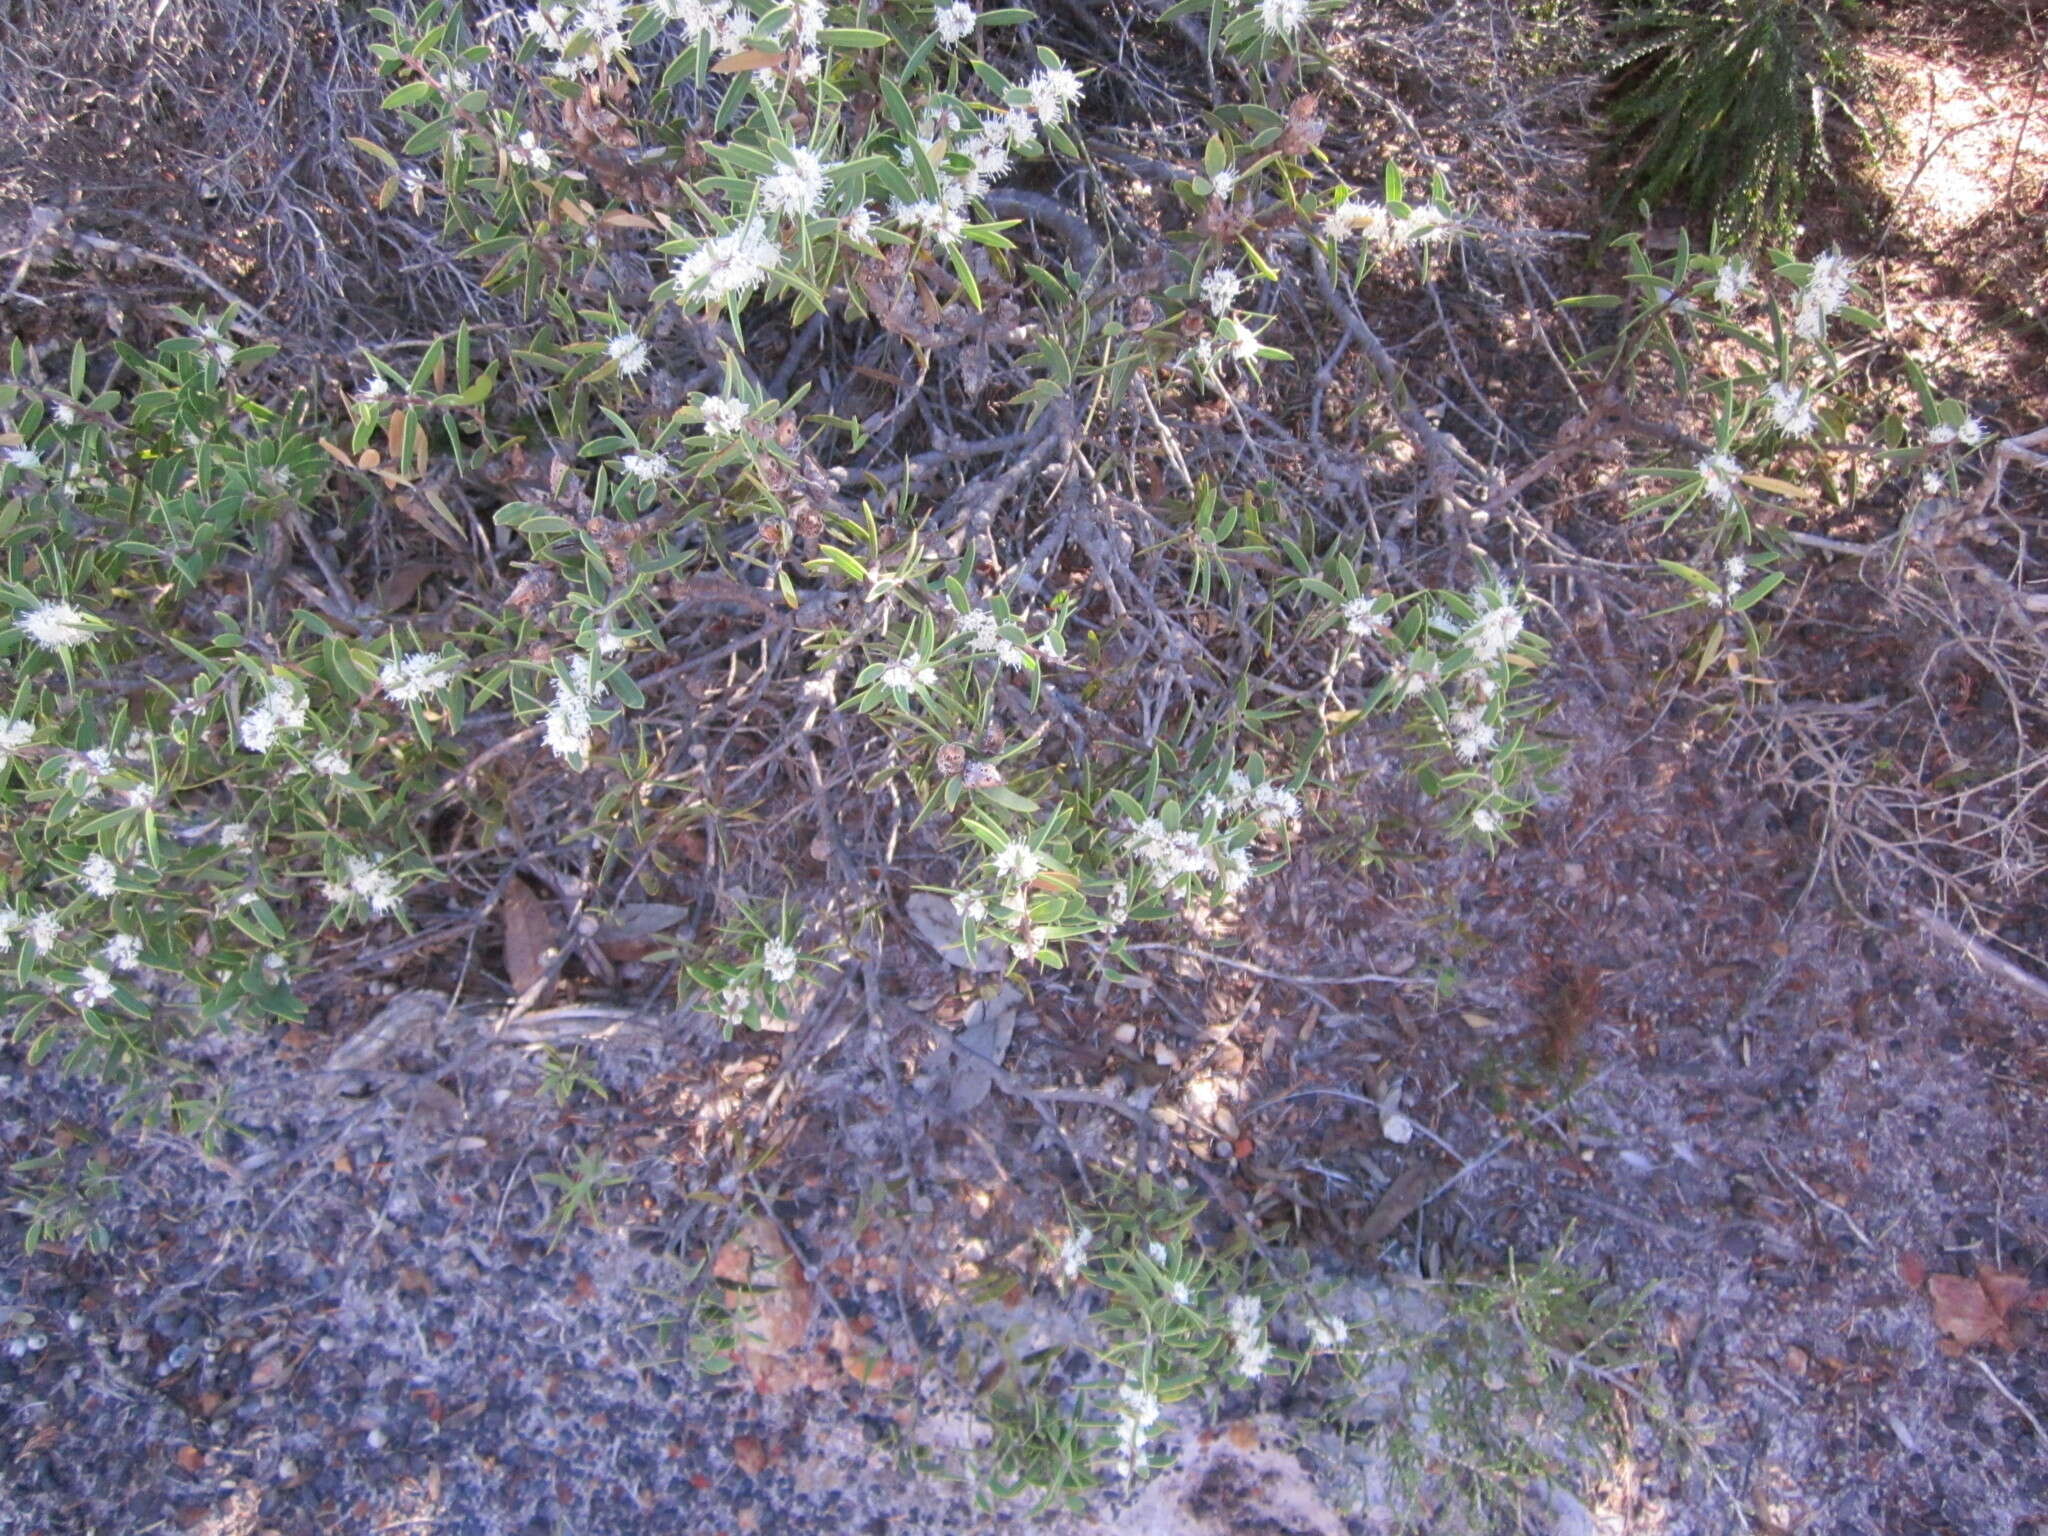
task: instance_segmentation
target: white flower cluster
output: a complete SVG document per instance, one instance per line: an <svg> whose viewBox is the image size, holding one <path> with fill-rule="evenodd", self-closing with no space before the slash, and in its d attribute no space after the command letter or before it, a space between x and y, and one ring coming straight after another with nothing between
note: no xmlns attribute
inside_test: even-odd
<svg viewBox="0 0 2048 1536"><path fill-rule="evenodd" d="M1061 1280L1071 1283L1078 1278L1087 1261L1088 1253L1095 1237L1090 1229L1083 1226L1074 1228L1064 1240L1058 1252L1056 1263Z"/></svg>
<svg viewBox="0 0 2048 1536"><path fill-rule="evenodd" d="M1253 872L1249 855L1244 849L1228 847L1220 837L1209 842L1193 829L1169 830L1159 818L1149 817L1138 823L1132 834L1132 849L1157 886L1168 888L1187 877L1219 881L1226 894L1235 895L1250 883Z"/></svg>
<svg viewBox="0 0 2048 1536"><path fill-rule="evenodd" d="M62 937L62 921L54 911L42 910L25 917L11 907L0 907L0 954L11 952L17 930L22 933L31 951L39 955L48 953Z"/></svg>
<svg viewBox="0 0 2048 1536"><path fill-rule="evenodd" d="M984 609L974 609L957 616L957 629L970 650L977 653L992 654L1002 666L1017 670L1025 669L1030 664L1030 655L1021 646L1002 635L994 614Z"/></svg>
<svg viewBox="0 0 2048 1536"><path fill-rule="evenodd" d="M1159 1397L1135 1379L1127 1379L1118 1386L1116 1409L1116 1429L1120 1451L1126 1462L1134 1462L1152 1427L1162 1415Z"/></svg>
<svg viewBox="0 0 2048 1536"><path fill-rule="evenodd" d="M4 768L10 761L32 742L35 732L35 725L31 720L9 717L0 717L0 768Z"/></svg>
<svg viewBox="0 0 2048 1536"><path fill-rule="evenodd" d="M1846 306L1850 298L1854 276L1853 262L1836 252L1830 251L1817 256L1811 264L1810 274L1795 310L1793 325L1794 332L1801 338L1817 342L1824 341L1827 320Z"/></svg>
<svg viewBox="0 0 2048 1536"><path fill-rule="evenodd" d="M1300 817L1300 798L1292 791L1268 781L1253 785L1248 773L1234 769L1227 777L1223 791L1205 796L1202 803L1203 812L1218 820L1249 813L1264 831L1281 831L1297 824Z"/></svg>
<svg viewBox="0 0 2048 1536"><path fill-rule="evenodd" d="M914 649L889 664L882 673L881 680L884 686L904 694L920 691L934 685L937 680L937 671Z"/></svg>
<svg viewBox="0 0 2048 1536"><path fill-rule="evenodd" d="M789 149L784 160L773 171L762 177L758 185L760 204L770 215L801 219L821 213L828 186L829 167L809 148L797 146Z"/></svg>
<svg viewBox="0 0 2048 1536"><path fill-rule="evenodd" d="M102 900L111 900L118 892L119 872L111 859L102 853L96 852L85 858L80 868L79 883L89 894Z"/></svg>
<svg viewBox="0 0 2048 1536"><path fill-rule="evenodd" d="M45 601L19 614L15 620L15 627L28 639L40 648L61 653L90 642L94 635L91 619L84 611L70 603L61 601Z"/></svg>
<svg viewBox="0 0 2048 1536"><path fill-rule="evenodd" d="M620 376L631 379L646 370L649 360L646 341L634 331L629 329L616 334L608 341L606 349L607 357L614 363Z"/></svg>
<svg viewBox="0 0 2048 1536"><path fill-rule="evenodd" d="M322 884L322 894L332 904L343 905L353 899L360 899L373 914L384 915L397 908L402 901L396 877L381 867L379 861L357 854L348 854L344 862L344 877L339 881L327 881Z"/></svg>
<svg viewBox="0 0 2048 1536"><path fill-rule="evenodd" d="M1988 439L1989 431L1983 421L1975 417L1967 417L1961 425L1954 425L1945 421L1939 422L1929 429L1927 436L1928 444L1937 446L1960 445L1964 447L1976 447Z"/></svg>
<svg viewBox="0 0 2048 1536"><path fill-rule="evenodd" d="M1347 1321L1340 1317L1318 1313L1310 1318L1307 1325L1308 1336L1312 1348L1326 1352L1341 1349L1348 1342L1349 1332Z"/></svg>
<svg viewBox="0 0 2048 1536"><path fill-rule="evenodd" d="M1726 452L1717 451L1699 458L1695 467L1700 476L1704 493L1709 499L1724 508L1732 507L1736 502L1744 469L1738 460Z"/></svg>
<svg viewBox="0 0 2048 1536"><path fill-rule="evenodd" d="M1385 631L1389 626L1388 614L1380 611L1377 600L1371 595L1361 595L1347 600L1339 607L1345 630L1354 637L1366 638Z"/></svg>
<svg viewBox="0 0 2048 1536"><path fill-rule="evenodd" d="M1326 211L1321 222L1322 237L1338 244L1360 237L1383 250L1426 243L1455 234L1457 227L1435 203L1424 203L1398 215L1384 203L1353 197L1336 204Z"/></svg>
<svg viewBox="0 0 2048 1536"><path fill-rule="evenodd" d="M550 174L555 166L552 155L531 130L521 131L516 141L506 146L507 159L540 175Z"/></svg>
<svg viewBox="0 0 2048 1536"><path fill-rule="evenodd" d="M563 78L592 73L622 56L627 50L627 20L625 0L579 0L579 4L549 3L531 9L523 16L523 24L544 50L558 55L551 72ZM569 56L578 39L585 43Z"/></svg>
<svg viewBox="0 0 2048 1536"><path fill-rule="evenodd" d="M1475 662L1481 665L1492 665L1507 655L1524 631L1525 621L1520 605L1512 594L1496 588L1482 588L1471 594L1476 616L1462 634L1461 641L1470 651Z"/></svg>
<svg viewBox="0 0 2048 1536"><path fill-rule="evenodd" d="M1733 308L1739 305L1754 287L1754 269L1746 258L1732 257L1723 261L1716 275L1714 292L1716 301L1724 307Z"/></svg>
<svg viewBox="0 0 2048 1536"><path fill-rule="evenodd" d="M629 479L645 483L654 483L673 473L673 462L664 454L657 452L630 452L620 456L619 465L622 474Z"/></svg>
<svg viewBox="0 0 2048 1536"><path fill-rule="evenodd" d="M1200 286L1201 299L1215 317L1222 318L1230 313L1245 286L1245 279L1233 269L1219 266L1211 270L1204 278Z"/></svg>
<svg viewBox="0 0 2048 1536"><path fill-rule="evenodd" d="M423 700L445 689L461 671L461 659L436 653L412 653L385 663L380 670L379 682L386 695L396 703L409 705ZM340 772L347 772L345 759Z"/></svg>
<svg viewBox="0 0 2048 1536"><path fill-rule="evenodd" d="M1270 1363L1273 1352L1265 1321L1263 1306L1255 1296L1237 1295L1229 1299L1226 1311L1226 1321L1233 1351L1233 1367L1241 1375L1254 1380L1263 1375Z"/></svg>
<svg viewBox="0 0 2048 1536"><path fill-rule="evenodd" d="M1499 741L1498 729L1488 718L1484 704L1475 702L1466 704L1451 712L1448 723L1454 752L1460 760L1469 764L1477 762L1495 749Z"/></svg>
<svg viewBox="0 0 2048 1536"><path fill-rule="evenodd" d="M593 728L591 712L597 701L600 690L594 679L590 660L581 654L568 658L566 679L559 676L554 680L553 698L545 719L545 741L557 757L579 768L588 754Z"/></svg>
<svg viewBox="0 0 2048 1536"><path fill-rule="evenodd" d="M715 438L727 438L737 436L745 429L751 413L751 407L745 400L727 396L707 395L700 406L705 435Z"/></svg>
<svg viewBox="0 0 2048 1536"><path fill-rule="evenodd" d="M1259 0L1258 18L1261 30L1268 36L1290 38L1300 29L1307 19L1309 10L1309 0Z"/></svg>
<svg viewBox="0 0 2048 1536"><path fill-rule="evenodd" d="M764 974L777 986L785 986L796 978L798 967L798 956L794 947L781 938L770 938L764 946L760 957Z"/></svg>
<svg viewBox="0 0 2048 1536"><path fill-rule="evenodd" d="M1795 384L1775 380L1764 390L1774 428L1789 438L1799 439L1810 437L1818 427L1818 420L1813 406L1812 391Z"/></svg>
<svg viewBox="0 0 2048 1536"><path fill-rule="evenodd" d="M750 296L765 283L783 259L783 253L758 218L749 218L720 235L708 237L674 263L672 274L677 296L712 307Z"/></svg>
<svg viewBox="0 0 2048 1536"><path fill-rule="evenodd" d="M308 706L304 693L295 682L282 678L272 678L262 701L245 712L238 722L238 734L245 749L258 753L268 752L280 739L303 728L308 718Z"/></svg>
<svg viewBox="0 0 2048 1536"><path fill-rule="evenodd" d="M979 20L972 6L965 0L952 0L952 3L940 5L933 16L933 31L943 45L956 46L972 34Z"/></svg>

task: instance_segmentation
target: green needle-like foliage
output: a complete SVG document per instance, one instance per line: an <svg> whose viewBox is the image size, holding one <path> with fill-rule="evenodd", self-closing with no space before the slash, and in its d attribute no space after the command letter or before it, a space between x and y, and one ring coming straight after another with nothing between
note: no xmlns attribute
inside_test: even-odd
<svg viewBox="0 0 2048 1536"><path fill-rule="evenodd" d="M1855 0L1735 0L1731 3L1642 0L1621 12L1607 108L1611 134L1608 160L1617 173L1616 210L1677 201L1714 219L1733 238L1780 236L1796 221L1812 179L1829 164L1824 128L1829 103L1841 104L1855 59L1842 25Z"/></svg>

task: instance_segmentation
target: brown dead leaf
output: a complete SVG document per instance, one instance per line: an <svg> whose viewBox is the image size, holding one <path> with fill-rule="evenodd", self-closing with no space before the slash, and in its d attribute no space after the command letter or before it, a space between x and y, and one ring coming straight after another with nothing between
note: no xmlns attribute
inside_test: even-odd
<svg viewBox="0 0 2048 1536"><path fill-rule="evenodd" d="M2020 1310L2038 1310L2048 1303L2048 1291L2037 1295L2025 1275L2002 1271L1981 1263L1971 1278L1939 1273L1928 1276L1927 1288L1936 1325L1945 1336L1938 1343L1945 1354L1957 1356L1981 1343L2009 1352L2019 1345L2016 1327L2025 1321L2013 1315Z"/></svg>
<svg viewBox="0 0 2048 1536"><path fill-rule="evenodd" d="M284 1349L278 1348L257 1361L249 1373L246 1384L246 1390L252 1392L263 1392L272 1390L282 1383L289 1373L290 1364Z"/></svg>
<svg viewBox="0 0 2048 1536"><path fill-rule="evenodd" d="M769 1462L769 1455L766 1445L759 1437L751 1435L736 1435L731 1444L732 1459L737 1467L750 1477L758 1477L766 1468Z"/></svg>
<svg viewBox="0 0 2048 1536"><path fill-rule="evenodd" d="M738 1234L721 1249L714 1262L713 1275L723 1283L723 1303L733 1318L737 1357L763 1395L829 1383L830 1376L821 1359L804 1348L816 1308L816 1293L773 1222L757 1216L743 1224Z"/></svg>
<svg viewBox="0 0 2048 1536"><path fill-rule="evenodd" d="M547 953L556 941L555 929L539 896L524 879L515 875L509 881L501 904L504 960L508 979L514 992L522 997L543 980L547 972Z"/></svg>

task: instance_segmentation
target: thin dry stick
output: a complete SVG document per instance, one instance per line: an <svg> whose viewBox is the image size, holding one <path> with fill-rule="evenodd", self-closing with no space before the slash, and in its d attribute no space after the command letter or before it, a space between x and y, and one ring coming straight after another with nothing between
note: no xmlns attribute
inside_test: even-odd
<svg viewBox="0 0 2048 1536"><path fill-rule="evenodd" d="M2048 1442L2048 1431L2025 1402L2011 1391L1982 1358L1972 1356L1972 1361L1997 1391L2019 1410L2033 1430L2038 1439Z"/></svg>

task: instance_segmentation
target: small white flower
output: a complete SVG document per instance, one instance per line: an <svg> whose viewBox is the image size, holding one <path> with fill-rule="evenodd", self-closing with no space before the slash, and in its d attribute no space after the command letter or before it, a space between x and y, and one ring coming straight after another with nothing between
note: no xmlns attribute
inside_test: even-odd
<svg viewBox="0 0 2048 1536"><path fill-rule="evenodd" d="M1014 670L1025 670L1031 665L1030 654L1020 646L1005 638L999 638L994 649L994 653L999 664Z"/></svg>
<svg viewBox="0 0 2048 1536"><path fill-rule="evenodd" d="M1323 216L1321 230L1324 238L1340 244L1349 239L1363 235L1376 245L1384 246L1392 244L1397 236L1392 218L1384 204L1352 198L1332 206Z"/></svg>
<svg viewBox="0 0 2048 1536"><path fill-rule="evenodd" d="M577 655L568 658L568 680L557 677L554 683L554 697L546 717L545 740L550 749L562 759L576 765L587 755L593 730L591 711L597 694L588 657Z"/></svg>
<svg viewBox="0 0 2048 1536"><path fill-rule="evenodd" d="M1388 622L1386 615L1376 611L1376 601L1371 597L1362 595L1348 600L1342 605L1341 611L1347 632L1356 637L1367 637L1385 630Z"/></svg>
<svg viewBox="0 0 2048 1536"><path fill-rule="evenodd" d="M1218 201L1227 200L1232 194L1242 179L1242 173L1234 167L1225 167L1209 178L1211 186L1211 196Z"/></svg>
<svg viewBox="0 0 2048 1536"><path fill-rule="evenodd" d="M828 169L816 154L807 148L799 146L788 149L786 160L759 182L760 203L771 214L801 218L810 216L820 211L828 186Z"/></svg>
<svg viewBox="0 0 2048 1536"><path fill-rule="evenodd" d="M68 428L76 424L78 417L75 407L68 401L57 401L52 408L52 416L59 426Z"/></svg>
<svg viewBox="0 0 2048 1536"><path fill-rule="evenodd" d="M1175 1280L1169 1283L1166 1294L1168 1298L1178 1306L1187 1307L1192 1305L1192 1295L1189 1287L1184 1281Z"/></svg>
<svg viewBox="0 0 2048 1536"><path fill-rule="evenodd" d="M1774 382L1764 391L1770 404L1770 416L1774 426L1788 437L1803 438L1812 435L1818 424L1811 398L1811 392L1799 386L1783 382Z"/></svg>
<svg viewBox="0 0 2048 1536"><path fill-rule="evenodd" d="M1382 1105L1379 1118L1382 1136L1389 1142L1399 1145L1405 1145L1413 1141L1416 1128L1414 1122L1402 1112L1388 1105Z"/></svg>
<svg viewBox="0 0 2048 1536"><path fill-rule="evenodd" d="M1022 150L1035 146L1037 139L1037 123L1030 110L1024 107L1009 107L988 125L991 130L998 133L1011 150Z"/></svg>
<svg viewBox="0 0 2048 1536"><path fill-rule="evenodd" d="M46 953L56 945L62 934L61 921L56 913L45 910L37 913L28 919L25 925L25 936L30 947L38 954Z"/></svg>
<svg viewBox="0 0 2048 1536"><path fill-rule="evenodd" d="M1348 1323L1341 1317L1317 1315L1309 1320L1307 1330L1310 1342L1315 1349L1328 1351L1342 1348L1348 1340Z"/></svg>
<svg viewBox="0 0 2048 1536"><path fill-rule="evenodd" d="M1023 841L1011 841L996 855L995 866L999 874L1019 885L1028 884L1044 867L1043 859L1035 848Z"/></svg>
<svg viewBox="0 0 2048 1536"><path fill-rule="evenodd" d="M1492 751L1498 744L1498 731L1478 708L1456 710L1451 716L1450 725L1456 754L1463 762L1474 763Z"/></svg>
<svg viewBox="0 0 2048 1536"><path fill-rule="evenodd" d="M1119 1437L1126 1458L1135 1456L1151 1427L1160 1417L1161 1405L1158 1397L1135 1380L1125 1380L1118 1388L1117 1412Z"/></svg>
<svg viewBox="0 0 2048 1536"><path fill-rule="evenodd" d="M6 461L11 467L26 472L39 472L42 467L40 456L34 451L22 445L6 448L4 456Z"/></svg>
<svg viewBox="0 0 2048 1536"><path fill-rule="evenodd" d="M977 893L960 892L952 895L951 902L956 912L965 920L978 923L987 920L989 910L986 898Z"/></svg>
<svg viewBox="0 0 2048 1536"><path fill-rule="evenodd" d="M80 985L72 991L71 998L74 1005L82 1009L96 1007L113 1000L114 992L111 975L102 968L88 964L80 968Z"/></svg>
<svg viewBox="0 0 2048 1536"><path fill-rule="evenodd" d="M331 778L347 777L351 771L350 761L344 753L332 747L325 747L314 753L310 760L310 767L315 772Z"/></svg>
<svg viewBox="0 0 2048 1536"><path fill-rule="evenodd" d="M118 893L118 869L106 855L96 852L82 862L79 877L80 885L92 895L103 900L110 899Z"/></svg>
<svg viewBox="0 0 2048 1536"><path fill-rule="evenodd" d="M1957 432L1958 441L1966 446L1973 447L1985 442L1989 436L1989 430L1981 419L1969 416Z"/></svg>
<svg viewBox="0 0 2048 1536"><path fill-rule="evenodd" d="M14 943L14 935L23 925L23 919L14 908L0 905L0 954L11 953Z"/></svg>
<svg viewBox="0 0 2048 1536"><path fill-rule="evenodd" d="M1207 273L1200 286L1201 299L1214 315L1220 318L1230 312L1245 286L1244 278L1232 268L1218 267Z"/></svg>
<svg viewBox="0 0 2048 1536"><path fill-rule="evenodd" d="M221 827L218 840L221 847L229 851L245 849L252 845L253 837L252 828L246 823L234 822L225 824Z"/></svg>
<svg viewBox="0 0 2048 1536"><path fill-rule="evenodd" d="M1276 830L1297 822L1300 816L1300 803L1297 795L1284 787L1270 783L1261 783L1251 794L1250 807L1259 824L1269 830Z"/></svg>
<svg viewBox="0 0 2048 1536"><path fill-rule="evenodd" d="M14 624L32 643L46 650L62 652L90 642L95 636L90 617L82 610L67 602L46 601L18 615Z"/></svg>
<svg viewBox="0 0 2048 1536"><path fill-rule="evenodd" d="M747 426L751 408L744 399L712 395L706 397L700 406L705 434L715 438L733 437L741 433Z"/></svg>
<svg viewBox="0 0 2048 1536"><path fill-rule="evenodd" d="M771 938L764 946L761 959L764 972L776 985L786 985L796 977L798 965L798 957L794 948L781 938Z"/></svg>
<svg viewBox="0 0 2048 1536"><path fill-rule="evenodd" d="M33 722L25 719L9 717L0 717L0 768L4 766L34 739L35 729Z"/></svg>
<svg viewBox="0 0 2048 1536"><path fill-rule="evenodd" d="M390 383L381 375L375 375L365 380L356 392L356 400L361 403L375 403L387 397L390 392Z"/></svg>
<svg viewBox="0 0 2048 1536"><path fill-rule="evenodd" d="M881 679L884 686L905 693L916 691L932 686L937 680L936 668L928 664L914 651L886 666Z"/></svg>
<svg viewBox="0 0 2048 1536"><path fill-rule="evenodd" d="M1525 623L1520 607L1510 594L1476 592L1473 596L1478 615L1461 637L1480 664L1490 664L1499 660L1508 653L1524 631Z"/></svg>
<svg viewBox="0 0 2048 1536"><path fill-rule="evenodd" d="M1169 1251L1163 1243L1155 1240L1148 1242L1146 1249L1147 1255L1155 1265L1162 1267L1166 1266L1170 1259Z"/></svg>
<svg viewBox="0 0 2048 1536"><path fill-rule="evenodd" d="M410 705L446 688L460 672L461 660L436 653L412 653L385 663L380 670L379 681L387 696L397 703Z"/></svg>
<svg viewBox="0 0 2048 1536"><path fill-rule="evenodd" d="M1259 0L1259 21L1261 29L1268 36L1291 37L1301 26L1308 16L1308 0Z"/></svg>
<svg viewBox="0 0 2048 1536"><path fill-rule="evenodd" d="M1746 258L1733 257L1724 260L1716 276L1714 293L1718 303L1725 307L1736 307L1752 288L1754 280L1753 266Z"/></svg>
<svg viewBox="0 0 2048 1536"><path fill-rule="evenodd" d="M1087 1260L1088 1251L1094 1240L1093 1232L1085 1227L1077 1227L1065 1239L1059 1251L1057 1262L1061 1277L1065 1280L1072 1281L1078 1277Z"/></svg>
<svg viewBox="0 0 2048 1536"><path fill-rule="evenodd" d="M622 471L628 478L650 483L661 479L672 473L673 465L667 456L658 452L648 453L631 452L622 456L619 462Z"/></svg>
<svg viewBox="0 0 2048 1536"><path fill-rule="evenodd" d="M1079 75L1061 65L1038 71L1026 84L1032 110L1048 125L1059 123L1079 103L1085 88Z"/></svg>
<svg viewBox="0 0 2048 1536"><path fill-rule="evenodd" d="M381 915L398 906L401 900L396 878L379 867L377 861L353 853L345 859L345 887L347 892L362 899L372 912Z"/></svg>
<svg viewBox="0 0 2048 1536"><path fill-rule="evenodd" d="M606 345L607 356L615 364L620 377L634 378L648 367L649 358L646 341L635 331L629 329L616 333Z"/></svg>
<svg viewBox="0 0 2048 1536"><path fill-rule="evenodd" d="M417 196L424 192L429 183L428 175L423 168L416 166L406 166L401 171L399 177L402 188L408 196Z"/></svg>
<svg viewBox="0 0 2048 1536"><path fill-rule="evenodd" d="M871 241L877 217L871 207L864 205L851 211L841 222L842 234L849 240L863 244Z"/></svg>
<svg viewBox="0 0 2048 1536"><path fill-rule="evenodd" d="M1848 304L1854 276L1854 264L1835 250L1816 257L1811 266L1811 271L1805 297L1825 315L1832 316Z"/></svg>
<svg viewBox="0 0 2048 1536"><path fill-rule="evenodd" d="M977 23L976 14L967 0L953 0L953 3L940 6L934 14L933 29L941 42L949 46L958 44L971 35Z"/></svg>
<svg viewBox="0 0 2048 1536"><path fill-rule="evenodd" d="M1929 496L1941 495L1947 488L1946 480L1940 471L1931 468L1922 472L1922 485L1923 493Z"/></svg>
<svg viewBox="0 0 2048 1536"><path fill-rule="evenodd" d="M132 935L116 933L102 948L101 954L113 971L122 972L135 969L141 964L142 948L141 940Z"/></svg>
<svg viewBox="0 0 2048 1536"><path fill-rule="evenodd" d="M1724 584L1732 591L1739 588L1747 578L1750 567L1745 555L1738 553L1728 557L1723 563Z"/></svg>
<svg viewBox="0 0 2048 1536"><path fill-rule="evenodd" d="M1042 927L1035 925L1027 925L1021 934L1009 943L1013 958L1020 963L1032 961L1045 946L1046 934Z"/></svg>
<svg viewBox="0 0 2048 1536"><path fill-rule="evenodd" d="M239 723L239 732L244 748L254 752L267 752L281 737L304 727L308 713L305 697L293 682L273 678L263 701L243 714Z"/></svg>
<svg viewBox="0 0 2048 1536"><path fill-rule="evenodd" d="M1699 458L1695 467L1701 478L1704 492L1709 499L1725 507L1733 505L1737 499L1743 468L1734 457L1724 452L1716 452Z"/></svg>
<svg viewBox="0 0 2048 1536"><path fill-rule="evenodd" d="M1958 440L1959 428L1945 421L1940 421L1930 428L1927 434L1927 440L1930 445L1945 446Z"/></svg>
<svg viewBox="0 0 2048 1536"><path fill-rule="evenodd" d="M746 297L766 282L784 256L759 219L751 219L720 235L706 239L692 252L676 261L673 271L674 283L679 296L698 300L707 305L723 304L731 299Z"/></svg>

